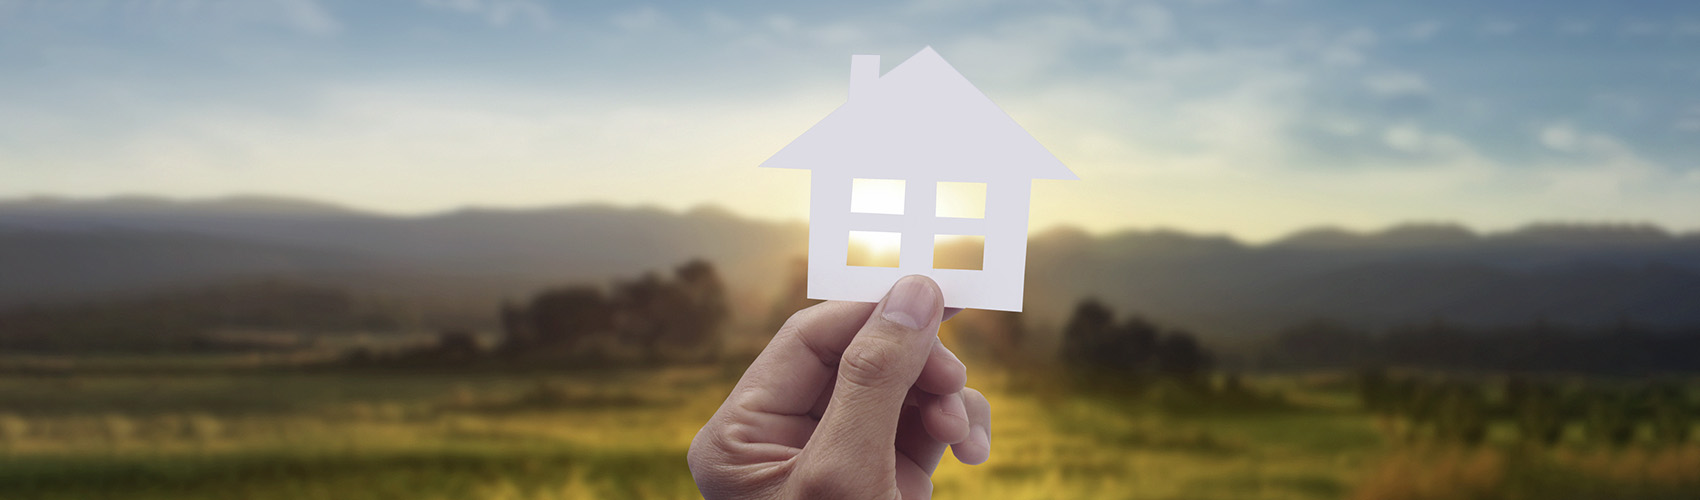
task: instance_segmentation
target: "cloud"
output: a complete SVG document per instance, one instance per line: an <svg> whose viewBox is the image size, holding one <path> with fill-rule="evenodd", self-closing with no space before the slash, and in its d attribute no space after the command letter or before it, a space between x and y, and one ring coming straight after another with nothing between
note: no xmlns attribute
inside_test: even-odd
<svg viewBox="0 0 1700 500"><path fill-rule="evenodd" d="M564 93L545 88L394 82L379 84L346 84L318 88L289 114L252 106L151 111L148 125L32 158L41 147L0 148L0 174L10 165L54 163L60 167L33 173L27 190L80 195L103 195L142 192L211 197L233 191L295 193L398 213L420 213L457 205L533 206L582 201L641 202L681 209L705 203L729 205L743 213L798 219L806 212L806 176L770 175L753 167L834 106L839 89L786 92L741 99L690 100L616 93ZM89 183L86 178L121 171L127 181L120 185ZM0 196L14 195L14 185L0 187Z"/></svg>
<svg viewBox="0 0 1700 500"><path fill-rule="evenodd" d="M1608 134L1587 132L1579 129L1568 123L1554 123L1541 128L1537 134L1538 141L1552 151L1563 153L1548 169L1538 173L1539 177L1546 180L1550 194L1565 198L1598 199L1619 199L1630 189L1668 177L1671 171L1644 158L1621 140Z"/></svg>
<svg viewBox="0 0 1700 500"><path fill-rule="evenodd" d="M1365 128L1361 121L1348 116L1334 115L1330 115L1317 120L1318 127L1324 131L1337 136L1346 137L1353 137L1363 133Z"/></svg>
<svg viewBox="0 0 1700 500"><path fill-rule="evenodd" d="M1684 132L1700 132L1700 105L1690 107L1682 116L1680 116L1673 125L1676 130Z"/></svg>
<svg viewBox="0 0 1700 500"><path fill-rule="evenodd" d="M307 32L322 35L332 34L340 30L341 24L333 17L315 0L278 0L277 4L284 19L288 19L291 24Z"/></svg>
<svg viewBox="0 0 1700 500"><path fill-rule="evenodd" d="M647 31L662 27L667 21L665 15L659 10L650 5L641 8L619 14L613 17L612 21L614 25L628 31Z"/></svg>
<svg viewBox="0 0 1700 500"><path fill-rule="evenodd" d="M422 4L428 7L481 17L494 26L507 26L516 22L526 22L537 28L549 28L555 23L550 10L543 4L533 0L421 0Z"/></svg>
<svg viewBox="0 0 1700 500"><path fill-rule="evenodd" d="M1486 52L1461 39L1565 28L1560 19L1582 19L1592 33L1615 32L1622 19L1602 20L1562 9L1514 17L1436 18L1434 10L1394 7L1394 15L1341 0L1320 16L1297 4L1249 3L1231 9L1185 2L1062 1L1054 4L944 0L888 6L719 5L712 8L498 0L429 0L376 22L349 4L256 0L270 15L244 18L311 34L347 31L420 43L360 44L348 37L299 46L233 32L204 37L210 47L286 60L194 65L195 79L219 82L206 96L180 89L192 79L107 69L107 62L184 64L171 53L151 54L90 36L97 57L58 59L55 67L82 66L78 75L6 65L65 89L67 82L100 82L99 89L48 92L0 78L0 177L34 191L135 190L197 195L275 188L395 211L435 210L463 203L540 204L589 199L676 206L715 201L752 216L802 216L800 197L768 202L763 195L807 178L748 169L841 103L848 53L881 53L890 65L930 43L1087 181L1036 185L1034 225L1070 223L1106 230L1136 224L1226 231L1256 239L1317 222L1376 225L1415 217L1513 225L1540 218L1645 216L1658 222L1700 224L1692 209L1695 175L1660 164L1690 151L1667 143L1700 133L1700 113L1667 114L1685 95L1645 84L1695 69L1658 58L1662 40L1648 38L1576 52L1551 44L1505 44ZM205 20L229 2L184 2L196 15L179 14L177 3L161 0L140 25L153 29L159 19ZM0 0L0 25L18 16L59 3ZM523 40L490 30L448 29L482 25L575 28L526 31ZM32 41L0 30L0 44ZM1610 58L1614 73L1598 74L1601 58ZM501 53L500 65L474 59ZM252 67L285 68L259 76ZM478 50L436 51L447 44Z"/></svg>
<svg viewBox="0 0 1700 500"><path fill-rule="evenodd" d="M76 24L118 15L133 21L166 21L179 23L199 29L265 25L283 26L305 34L320 36L334 35L342 30L342 23L317 0L261 0L239 1L179 0L119 0L95 2L40 0L0 0L0 24L20 20L51 25L68 23Z"/></svg>
<svg viewBox="0 0 1700 500"><path fill-rule="evenodd" d="M1483 35L1494 36L1509 36L1517 32L1520 27L1518 23L1500 20L1502 21L1491 21L1483 23L1479 27L1478 32Z"/></svg>
<svg viewBox="0 0 1700 500"><path fill-rule="evenodd" d="M1431 39L1443 29L1444 24L1433 20L1414 23L1410 25L1404 30L1404 34L1407 39L1414 41L1427 41Z"/></svg>
<svg viewBox="0 0 1700 500"><path fill-rule="evenodd" d="M1426 138L1421 130L1411 125L1398 125L1387 129L1383 135L1383 142L1393 149L1409 153L1419 152L1425 149L1427 142Z"/></svg>
<svg viewBox="0 0 1700 500"><path fill-rule="evenodd" d="M1554 124L1542 128L1538 133L1538 138L1541 144L1553 150L1563 152L1573 152L1578 149L1581 140L1579 134L1569 124Z"/></svg>
<svg viewBox="0 0 1700 500"><path fill-rule="evenodd" d="M1627 36L1654 36L1659 34L1664 31L1663 26L1655 22L1643 20L1631 20L1623 23L1620 28L1620 32Z"/></svg>
<svg viewBox="0 0 1700 500"><path fill-rule="evenodd" d="M1361 27L1350 30L1341 35L1331 44L1322 49L1322 61L1331 65L1350 66L1359 65L1365 61L1364 52L1377 43L1378 37L1375 31L1368 28Z"/></svg>
<svg viewBox="0 0 1700 500"><path fill-rule="evenodd" d="M1400 72L1383 72L1364 78L1364 85L1375 95L1385 97L1420 96L1428 94L1430 90L1428 83L1420 76L1412 73Z"/></svg>
<svg viewBox="0 0 1700 500"><path fill-rule="evenodd" d="M1677 36L1700 36L1700 20L1685 20L1677 25L1674 31Z"/></svg>
<svg viewBox="0 0 1700 500"><path fill-rule="evenodd" d="M1583 132L1567 122L1559 122L1542 127L1536 134L1540 143L1550 149L1557 152L1600 157L1626 157L1634 155L1630 148L1621 140L1608 134Z"/></svg>

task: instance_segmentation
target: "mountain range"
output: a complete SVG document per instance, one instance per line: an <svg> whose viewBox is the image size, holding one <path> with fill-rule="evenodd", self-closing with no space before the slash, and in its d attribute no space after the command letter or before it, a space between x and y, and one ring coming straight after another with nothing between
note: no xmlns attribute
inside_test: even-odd
<svg viewBox="0 0 1700 500"><path fill-rule="evenodd" d="M269 197L241 197L194 201L125 197L94 200L40 198L0 201L0 308L108 298L246 279L279 278L326 284L378 295L474 305L495 312L495 303L563 283L600 282L666 268L694 257L706 258L717 265L745 314L762 314L794 280L795 263L806 255L807 225L746 219L712 207L679 213L659 209L587 205L522 210L466 209L425 216L390 216L310 201ZM1678 234L1650 225L1537 224L1511 231L1483 234L1452 223L1406 224L1373 233L1314 228L1263 244L1169 230L1132 230L1098 235L1065 227L1035 232L1029 247L1027 314L1030 323L1059 324L1077 301L1094 296L1118 309L1210 335L1251 335L1312 318L1326 318L1372 328L1436 320L1485 325L1544 322L1590 325L1629 321L1659 328L1700 324L1700 233Z"/></svg>

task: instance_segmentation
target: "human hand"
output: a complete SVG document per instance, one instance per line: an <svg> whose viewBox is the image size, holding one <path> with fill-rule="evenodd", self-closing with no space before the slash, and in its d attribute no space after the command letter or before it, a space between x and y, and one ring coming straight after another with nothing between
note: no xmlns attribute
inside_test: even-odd
<svg viewBox="0 0 1700 500"><path fill-rule="evenodd" d="M900 280L880 303L826 302L798 312L780 329L690 445L688 460L693 477L705 498L912 499L930 498L932 487L930 478L948 445L963 463L978 464L989 459L989 403L981 393L966 387L966 366L937 340L939 325L947 317L938 285L925 276L909 276Z"/></svg>

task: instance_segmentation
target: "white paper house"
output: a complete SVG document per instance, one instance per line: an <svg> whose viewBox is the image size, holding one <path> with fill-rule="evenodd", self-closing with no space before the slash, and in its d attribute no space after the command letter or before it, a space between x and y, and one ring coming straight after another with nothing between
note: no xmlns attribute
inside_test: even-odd
<svg viewBox="0 0 1700 500"><path fill-rule="evenodd" d="M882 76L879 55L852 55L848 101L766 161L762 167L812 169L811 190L808 298L877 302L900 277L911 274L929 275L942 286L947 307L1019 311L1022 307L1031 185L1033 179L1077 180L1076 176L1028 133L929 46ZM849 266L851 232L877 233L898 246L896 267ZM935 242L959 236L968 241L984 239L979 269L935 269ZM983 211L958 212L961 207L940 205L939 192L974 191L983 192ZM885 189L890 202L884 207L869 206L863 192L877 187Z"/></svg>

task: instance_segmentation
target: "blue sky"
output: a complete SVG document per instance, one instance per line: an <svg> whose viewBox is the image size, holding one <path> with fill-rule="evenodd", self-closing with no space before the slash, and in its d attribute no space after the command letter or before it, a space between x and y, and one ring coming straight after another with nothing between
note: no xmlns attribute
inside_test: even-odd
<svg viewBox="0 0 1700 500"><path fill-rule="evenodd" d="M790 2L699 3L553 2L522 0L134 0L0 1L0 197L144 194L191 198L253 193L309 197L394 213L425 213L465 206L523 207L594 201L685 208L710 202L756 218L795 219L805 216L807 173L753 168L843 101L850 53L881 53L888 69L923 46L932 45L1080 175L1082 181L1036 183L1034 225L1072 224L1094 229L1171 227L1261 239L1317 224L1371 229L1405 221L1455 221L1491 231L1538 221L1646 221L1685 231L1700 226L1700 2L1355 2L1351 1L1027 2L933 0L832 5Z"/></svg>

